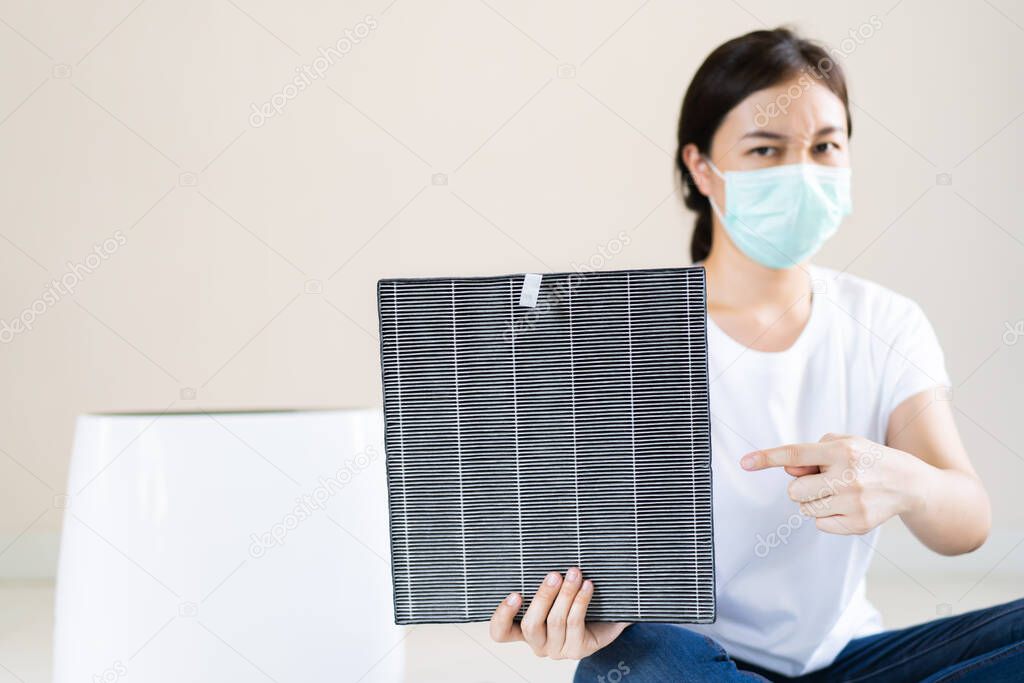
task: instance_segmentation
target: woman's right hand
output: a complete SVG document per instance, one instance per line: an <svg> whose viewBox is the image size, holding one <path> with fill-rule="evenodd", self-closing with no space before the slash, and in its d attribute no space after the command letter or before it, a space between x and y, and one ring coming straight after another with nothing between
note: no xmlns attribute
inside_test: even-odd
<svg viewBox="0 0 1024 683"><path fill-rule="evenodd" d="M569 568L564 579L557 571L548 574L538 589L521 622L513 621L520 608L522 596L517 593L510 594L495 610L490 621L490 637L497 642L525 641L537 656L555 659L581 659L599 650L615 640L629 624L625 622L586 622L586 612L594 591L593 581L583 579L581 571L577 568Z"/></svg>

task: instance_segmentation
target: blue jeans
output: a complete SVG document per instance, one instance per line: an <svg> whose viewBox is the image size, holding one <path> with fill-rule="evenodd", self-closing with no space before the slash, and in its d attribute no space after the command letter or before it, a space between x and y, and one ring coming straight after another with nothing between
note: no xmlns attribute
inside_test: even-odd
<svg viewBox="0 0 1024 683"><path fill-rule="evenodd" d="M574 683L644 683L650 681L798 681L802 683L837 681L864 683L878 681L925 681L929 683L951 681L999 683L1024 680L1024 598L1005 604L936 620L919 625L851 640L829 667L798 677L791 678L731 658L713 639L673 625L642 623L630 626L612 644L579 662Z"/></svg>

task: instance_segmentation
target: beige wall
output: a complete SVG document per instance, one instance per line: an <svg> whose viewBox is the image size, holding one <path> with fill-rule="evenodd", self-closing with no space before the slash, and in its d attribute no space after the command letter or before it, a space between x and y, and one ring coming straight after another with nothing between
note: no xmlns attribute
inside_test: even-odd
<svg viewBox="0 0 1024 683"><path fill-rule="evenodd" d="M1024 566L1024 512L1018 488L1024 474L1024 432L1019 391L1024 384L1024 343L1004 344L1005 325L1024 320L1024 229L1020 202L1024 176L1024 9L1012 2L675 2L411 1L275 3L244 0L0 3L0 274L0 318L10 322L108 238L114 239L93 273L80 270L75 293L37 304L35 325L0 347L0 575L51 573L60 516L52 498L63 491L74 417L84 411L376 405L379 399L373 284L381 276L562 270L587 261L624 231L630 244L604 267L646 267L685 264L690 220L673 194L672 138L682 92L702 57L720 41L759 26L789 22L846 53L854 104L855 212L819 261L876 280L917 299L932 318L947 351L961 430L996 503L996 531L988 548L972 559L934 561L892 532L885 553L907 562L975 572ZM268 101L348 30L366 36L272 117L255 121L251 107ZM860 28L871 37L842 42Z"/></svg>

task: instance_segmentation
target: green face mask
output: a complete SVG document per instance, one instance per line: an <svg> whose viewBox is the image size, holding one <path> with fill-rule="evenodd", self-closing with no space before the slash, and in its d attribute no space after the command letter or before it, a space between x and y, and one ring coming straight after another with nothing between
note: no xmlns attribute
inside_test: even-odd
<svg viewBox="0 0 1024 683"><path fill-rule="evenodd" d="M810 164L794 164L756 170L720 172L710 160L705 157L712 170L725 181L726 210L724 214L709 196L711 206L722 222L731 240L749 258L769 268L782 269L801 263L815 254L836 231L843 217L851 213L850 168Z"/></svg>

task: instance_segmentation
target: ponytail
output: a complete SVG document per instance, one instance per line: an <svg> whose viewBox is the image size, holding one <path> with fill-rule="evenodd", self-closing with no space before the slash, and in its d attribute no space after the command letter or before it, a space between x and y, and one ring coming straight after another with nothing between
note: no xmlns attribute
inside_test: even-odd
<svg viewBox="0 0 1024 683"><path fill-rule="evenodd" d="M698 212L691 240L690 253L693 264L706 260L710 252L712 241L712 224L710 212L706 210Z"/></svg>

